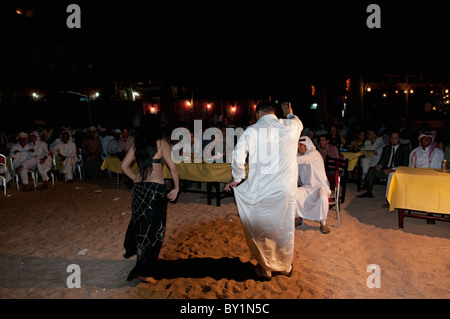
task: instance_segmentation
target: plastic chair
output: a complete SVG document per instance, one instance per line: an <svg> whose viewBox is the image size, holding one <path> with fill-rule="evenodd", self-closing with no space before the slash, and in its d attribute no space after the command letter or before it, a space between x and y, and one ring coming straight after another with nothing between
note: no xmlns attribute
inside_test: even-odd
<svg viewBox="0 0 450 319"><path fill-rule="evenodd" d="M77 169L79 173L81 182L83 180L83 176L85 176L84 169L84 164L82 156L81 149L79 148L77 148L77 156L78 160L75 165L75 169Z"/></svg>
<svg viewBox="0 0 450 319"><path fill-rule="evenodd" d="M10 166L12 171L11 172L12 179L15 181L18 191L19 189L19 178L18 174L15 173L15 171L12 158L10 156Z"/></svg>
<svg viewBox="0 0 450 319"><path fill-rule="evenodd" d="M6 189L7 185L6 180L6 172L7 168L6 163L6 156L5 156L2 154L0 154L0 166L2 166L4 170L4 174L3 172L0 176L0 185L3 186L4 190L4 196L6 196Z"/></svg>
<svg viewBox="0 0 450 319"><path fill-rule="evenodd" d="M333 158L327 155L326 155L324 163L326 172L328 177L332 176L333 177L330 181L330 185L335 186L334 174L337 170L339 172L340 180L340 203L344 203L345 199L346 190L346 186L348 175L348 159Z"/></svg>
<svg viewBox="0 0 450 319"><path fill-rule="evenodd" d="M341 189L341 185L340 181L341 181L340 175L337 170L334 175L335 175L335 185L334 192L329 198L329 203L330 209L334 207L335 208L338 222L338 228L340 228L340 199L339 201Z"/></svg>

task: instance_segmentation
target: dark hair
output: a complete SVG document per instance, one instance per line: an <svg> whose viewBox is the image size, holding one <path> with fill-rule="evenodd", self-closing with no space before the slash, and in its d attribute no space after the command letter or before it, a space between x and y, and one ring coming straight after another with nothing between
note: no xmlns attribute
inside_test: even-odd
<svg viewBox="0 0 450 319"><path fill-rule="evenodd" d="M161 128L159 119L157 115L149 114L144 116L138 129L135 137L134 148L134 153L136 160L138 168L139 173L141 177L141 181L144 181L147 177L151 173L153 168L152 163L153 158L157 152L157 146L156 141L161 138Z"/></svg>
<svg viewBox="0 0 450 319"><path fill-rule="evenodd" d="M266 113L271 112L275 113L277 106L274 102L268 101L263 101L258 103L256 108L255 111L257 114L260 110L261 111Z"/></svg>

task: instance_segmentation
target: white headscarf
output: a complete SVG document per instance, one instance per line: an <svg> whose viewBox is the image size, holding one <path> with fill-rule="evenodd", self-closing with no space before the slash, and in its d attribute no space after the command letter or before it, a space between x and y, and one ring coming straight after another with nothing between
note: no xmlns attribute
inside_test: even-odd
<svg viewBox="0 0 450 319"><path fill-rule="evenodd" d="M311 140L308 136L301 136L299 140L299 144L304 144L306 146L306 150L307 150L303 155L307 154L311 151L316 150L316 148Z"/></svg>

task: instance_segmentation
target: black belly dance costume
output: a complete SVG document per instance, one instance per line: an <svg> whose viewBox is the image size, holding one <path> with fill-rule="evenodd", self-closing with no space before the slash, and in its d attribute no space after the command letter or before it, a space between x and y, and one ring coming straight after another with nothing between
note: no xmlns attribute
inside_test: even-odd
<svg viewBox="0 0 450 319"><path fill-rule="evenodd" d="M163 242L165 232L167 201L165 185L152 182L138 182L134 184L132 192L132 216L126 232L124 243L125 252L124 257L128 258L136 254L137 256L137 261L136 265L129 274L127 280L130 281L139 276L147 277L154 276L159 253ZM162 159L153 159L153 163L162 163Z"/></svg>

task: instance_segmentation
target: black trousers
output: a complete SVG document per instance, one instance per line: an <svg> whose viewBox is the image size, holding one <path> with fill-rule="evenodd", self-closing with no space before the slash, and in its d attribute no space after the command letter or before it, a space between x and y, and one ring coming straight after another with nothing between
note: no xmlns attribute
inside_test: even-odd
<svg viewBox="0 0 450 319"><path fill-rule="evenodd" d="M367 174L367 193L372 194L373 186L375 182L376 178L388 180L388 175L385 174L384 171L387 168L382 168L378 171L374 168L376 167L370 167Z"/></svg>

